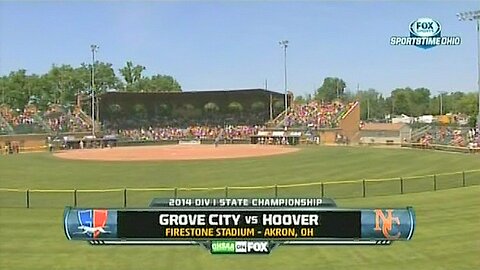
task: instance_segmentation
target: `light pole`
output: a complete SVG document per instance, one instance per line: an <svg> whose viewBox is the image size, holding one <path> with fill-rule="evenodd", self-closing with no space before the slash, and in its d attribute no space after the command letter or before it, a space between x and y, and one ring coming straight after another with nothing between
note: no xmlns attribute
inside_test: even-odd
<svg viewBox="0 0 480 270"><path fill-rule="evenodd" d="M475 10L477 11L471 11L467 12L457 13L457 16L460 21L464 21L467 20L471 21L476 20L477 26L477 58L478 56L477 63L477 67L478 75L477 73L478 78L477 79L479 96L478 99L479 104L478 105L477 126L480 131L480 10Z"/></svg>
<svg viewBox="0 0 480 270"><path fill-rule="evenodd" d="M367 121L369 120L370 116L370 99L371 98L367 97Z"/></svg>
<svg viewBox="0 0 480 270"><path fill-rule="evenodd" d="M444 108L443 103L443 94L447 93L442 91L441 91L439 95L440 103L440 115L443 115L443 106Z"/></svg>
<svg viewBox="0 0 480 270"><path fill-rule="evenodd" d="M284 51L284 91L285 99L284 103L285 107L285 114L286 116L288 107L287 80L287 54L288 40L284 40L279 42Z"/></svg>
<svg viewBox="0 0 480 270"><path fill-rule="evenodd" d="M92 97L91 103L92 112L91 110L92 126L92 134L95 138L95 54L99 47L99 46L93 44L89 47L91 48L92 56L92 66L91 85L91 95Z"/></svg>

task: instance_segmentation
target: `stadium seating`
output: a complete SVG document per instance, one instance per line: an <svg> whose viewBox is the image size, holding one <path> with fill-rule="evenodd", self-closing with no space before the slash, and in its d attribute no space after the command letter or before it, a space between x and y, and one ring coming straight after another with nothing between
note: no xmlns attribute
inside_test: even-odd
<svg viewBox="0 0 480 270"><path fill-rule="evenodd" d="M294 104L283 121L283 125L287 127L308 127L316 129L319 128L333 128L338 127L340 117L352 104L345 105L340 102L324 103L316 101L312 101L306 104Z"/></svg>
<svg viewBox="0 0 480 270"><path fill-rule="evenodd" d="M187 128L167 127L154 127L135 129L118 129L120 130L110 129L106 130L106 134L114 134L120 136L118 137L125 140L142 141L142 140L149 141L172 140L195 139L214 139L221 136L224 139L246 139L255 134L263 127L257 126L237 126L215 127L195 125Z"/></svg>

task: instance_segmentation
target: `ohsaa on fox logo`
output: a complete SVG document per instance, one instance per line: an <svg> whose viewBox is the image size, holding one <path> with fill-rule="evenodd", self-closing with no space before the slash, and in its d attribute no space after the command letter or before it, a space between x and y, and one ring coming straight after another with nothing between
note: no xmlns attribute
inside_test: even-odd
<svg viewBox="0 0 480 270"><path fill-rule="evenodd" d="M268 245L268 241L236 241L235 245L235 249L236 253L261 253L266 254L270 253L270 250Z"/></svg>

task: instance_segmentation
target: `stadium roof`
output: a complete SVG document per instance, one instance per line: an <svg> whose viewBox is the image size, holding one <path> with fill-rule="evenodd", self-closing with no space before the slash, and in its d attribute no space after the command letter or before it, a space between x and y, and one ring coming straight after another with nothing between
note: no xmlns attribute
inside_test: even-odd
<svg viewBox="0 0 480 270"><path fill-rule="evenodd" d="M116 95L121 94L159 94L165 95L166 94L172 95L185 94L198 94L196 93L202 94L223 93L229 93L227 92L236 93L260 92L269 93L275 95L283 95L283 93L273 91L259 88L253 88L249 89L226 89L204 90L191 90L179 92L165 92L161 91L157 92L129 92L117 91L104 93L106 94L115 93Z"/></svg>

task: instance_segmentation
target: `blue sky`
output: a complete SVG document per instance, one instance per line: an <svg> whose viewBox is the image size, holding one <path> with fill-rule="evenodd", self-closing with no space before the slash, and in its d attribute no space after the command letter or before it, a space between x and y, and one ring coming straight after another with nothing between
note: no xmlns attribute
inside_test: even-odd
<svg viewBox="0 0 480 270"><path fill-rule="evenodd" d="M12 2L0 2L0 75L6 75L11 71L23 68L30 73L44 73L54 64L68 64L76 66L91 59L90 44L96 43L101 47L97 55L98 60L112 63L117 72L129 60L147 67L145 75L166 74L174 76L185 90L261 88L268 79L268 88L279 91L283 90L283 53L278 41L288 39L290 43L287 56L289 88L296 94L312 93L327 76L338 76L345 80L349 89L355 91L358 83L361 89L374 88L386 94L397 87L427 87L434 93L441 91L475 91L477 87L477 56L475 23L457 21L456 12L480 9L480 1L376 2L372 1L326 2L315 1L291 2L287 1L199 2L107 1L42 2L38 1ZM392 35L409 35L409 22L421 17L430 17L442 23L442 35L462 36L461 46L439 46L426 50L415 47L390 46L389 39Z"/></svg>

